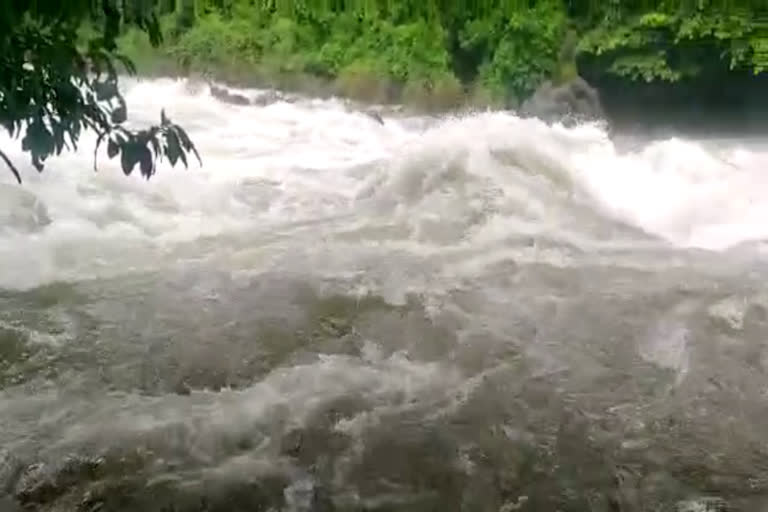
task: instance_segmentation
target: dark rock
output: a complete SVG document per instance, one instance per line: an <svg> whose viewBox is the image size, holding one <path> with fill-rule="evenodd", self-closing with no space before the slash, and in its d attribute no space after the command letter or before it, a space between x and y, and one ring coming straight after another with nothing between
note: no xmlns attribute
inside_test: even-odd
<svg viewBox="0 0 768 512"><path fill-rule="evenodd" d="M55 480L55 473L44 464L38 463L29 466L25 468L17 482L14 494L18 501L24 504L35 503L37 504L44 503L64 492L60 489L58 489Z"/></svg>
<svg viewBox="0 0 768 512"><path fill-rule="evenodd" d="M211 95L215 98L225 103L242 106L250 105L251 101L246 96L231 92L225 88L211 84L210 89Z"/></svg>
<svg viewBox="0 0 768 512"><path fill-rule="evenodd" d="M751 135L763 137L768 127L768 73L755 73L747 67L730 68L717 58L702 58L697 61L701 68L696 75L674 81L660 80L636 80L618 75L612 71L612 65L618 55L614 52L605 52L599 55L581 52L577 56L576 62L581 76L600 91L600 98L608 121L617 131L635 134L641 133L651 138L663 138L683 134L687 137L709 137L714 133L738 133L742 136Z"/></svg>
<svg viewBox="0 0 768 512"><path fill-rule="evenodd" d="M191 393L191 389L188 383L184 379L180 379L176 384L173 389L177 395L185 396L189 396Z"/></svg>
<svg viewBox="0 0 768 512"><path fill-rule="evenodd" d="M369 110L364 112L365 114L374 120L378 123L382 125L384 125L384 121L380 114L378 112Z"/></svg>
<svg viewBox="0 0 768 512"><path fill-rule="evenodd" d="M66 493L73 487L85 481L95 479L104 461L98 458L78 457L70 457L57 464L49 464L39 463L33 464L24 469L16 483L14 493L16 500L24 506L45 504L51 502L60 496Z"/></svg>
<svg viewBox="0 0 768 512"><path fill-rule="evenodd" d="M604 119L605 117L600 97L597 91L581 78L577 76L574 80L555 87L551 82L545 82L536 91L521 107L521 114L529 116L534 116L548 122L574 119L578 120L589 119Z"/></svg>
<svg viewBox="0 0 768 512"><path fill-rule="evenodd" d="M280 101L284 101L284 97L276 91L268 91L258 96L258 97L253 100L253 104L259 106L267 106Z"/></svg>

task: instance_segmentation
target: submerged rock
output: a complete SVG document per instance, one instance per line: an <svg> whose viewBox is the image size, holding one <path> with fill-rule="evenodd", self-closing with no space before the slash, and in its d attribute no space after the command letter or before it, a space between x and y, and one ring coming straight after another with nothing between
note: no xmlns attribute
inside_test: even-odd
<svg viewBox="0 0 768 512"><path fill-rule="evenodd" d="M211 84L210 89L211 95L216 99L225 103L242 106L250 105L251 101L246 96L231 92L225 88Z"/></svg>
<svg viewBox="0 0 768 512"><path fill-rule="evenodd" d="M368 111L364 111L364 114L371 118L375 121L381 125L384 125L384 121L382 117L378 112L371 110L366 110Z"/></svg>
<svg viewBox="0 0 768 512"><path fill-rule="evenodd" d="M598 92L580 77L564 84L556 86L549 82L542 84L529 99L524 102L521 107L521 113L528 116L535 116L545 121L550 122L572 119L603 119L605 115Z"/></svg>
<svg viewBox="0 0 768 512"><path fill-rule="evenodd" d="M59 463L53 464L38 463L27 466L21 473L15 484L14 495L17 501L26 507L49 503L66 493L73 487L85 481L94 479L103 465L103 460L99 458L79 457L69 457Z"/></svg>
<svg viewBox="0 0 768 512"><path fill-rule="evenodd" d="M279 92L275 91L268 91L261 94L253 100L252 104L259 106L267 106L277 102L286 99Z"/></svg>
<svg viewBox="0 0 768 512"><path fill-rule="evenodd" d="M242 106L267 106L282 101L291 103L296 101L297 98L285 95L278 91L270 90L263 92L252 98L247 97L245 95L233 92L224 87L210 84L210 91L212 96L219 101L233 105Z"/></svg>

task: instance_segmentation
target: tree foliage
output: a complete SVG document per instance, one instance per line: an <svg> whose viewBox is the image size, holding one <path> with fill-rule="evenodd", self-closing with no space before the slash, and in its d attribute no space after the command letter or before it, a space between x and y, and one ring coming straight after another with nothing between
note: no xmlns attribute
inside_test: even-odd
<svg viewBox="0 0 768 512"><path fill-rule="evenodd" d="M601 72L633 81L675 81L700 75L702 68L762 72L768 64L768 26L764 0L482 0L470 2L451 0L178 0L164 11L175 18L174 26L185 26L165 48L165 52L194 70L211 71L257 69L268 74L304 73L368 87L376 81L395 84L407 91L414 86L434 90L446 84L455 89L480 88L509 105L528 95L544 80L575 75L575 57L596 59ZM566 34L573 34L578 44L569 42ZM565 45L575 51L564 52Z"/></svg>
<svg viewBox="0 0 768 512"><path fill-rule="evenodd" d="M538 2L531 7L522 8L509 14L499 11L486 17L470 19L464 25L459 34L460 45L463 50L484 56L478 68L478 77L483 84L500 94L510 94L518 98L523 98L531 93L539 84L553 75L558 64L558 55L565 29L565 14L560 0Z"/></svg>
<svg viewBox="0 0 768 512"><path fill-rule="evenodd" d="M323 0L305 1L195 0L195 23L165 46L165 52L190 68L205 72L233 68L257 68L270 74L305 73L345 82L356 81L365 84L375 81L392 83L404 91L423 89L435 94L453 94L477 84L500 99L513 102L529 94L558 68L558 54L566 26L566 11L563 0L459 2L452 0Z"/></svg>
<svg viewBox="0 0 768 512"><path fill-rule="evenodd" d="M716 68L729 70L746 69L758 74L768 68L768 18L757 2L729 3L701 0L694 2L661 2L652 9L629 2L622 8L606 8L600 21L585 32L579 44L579 52L602 59L607 72L635 80L653 81L660 80L672 82L697 76L706 68Z"/></svg>
<svg viewBox="0 0 768 512"><path fill-rule="evenodd" d="M120 157L122 170L128 176L138 164L141 175L148 179L155 173L158 161L165 157L173 164L180 160L186 165L189 151L200 158L194 145L182 127L172 122L162 112L160 123L142 130L132 130L126 127L127 106L118 86L118 76L120 72L136 73L132 61L118 51L116 41L124 24L129 23L148 34L150 41L157 46L162 40L152 1L118 2L114 0L24 1L0 0L0 123L13 138L20 138L23 151L29 154L33 166L41 172L47 159L67 149L76 149L83 131L94 131L98 137L97 148L106 141L109 158ZM100 29L85 41L80 40L78 31L87 19ZM22 176L5 152L0 151L0 156L19 182Z"/></svg>

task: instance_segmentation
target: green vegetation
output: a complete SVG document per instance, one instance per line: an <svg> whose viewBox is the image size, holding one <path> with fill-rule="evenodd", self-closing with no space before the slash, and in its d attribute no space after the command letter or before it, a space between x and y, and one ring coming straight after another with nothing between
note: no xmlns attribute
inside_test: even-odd
<svg viewBox="0 0 768 512"><path fill-rule="evenodd" d="M194 4L194 19L185 29L179 29L180 3L170 12L160 14L164 25L175 28L160 53L145 54L149 46L136 44L136 33L125 33L123 47L134 60L158 70L157 62L176 62L179 71L212 74L226 81L287 86L298 77L313 76L332 84L341 94L371 101L401 100L439 109L461 104L468 91L490 102L515 103L530 94L542 80L558 72L560 47L567 28L566 8L561 0L543 0L519 9L490 9L484 17L471 17L462 2L444 1L362 2L356 8L337 2L337 9L303 8L299 4L265 6L264 2L197 0Z"/></svg>
<svg viewBox="0 0 768 512"><path fill-rule="evenodd" d="M726 71L748 69L757 74L768 66L768 23L762 18L756 1L679 0L675 1L617 0L602 2L587 0L519 0L471 2L452 0L307 0L166 0L157 10L170 36L158 53L129 30L122 39L124 50L148 71L168 71L170 64L176 71L209 74L228 82L292 87L312 77L333 85L338 93L371 101L399 100L442 109L469 100L482 103L516 105L545 80L564 81L576 76L576 61L592 67L593 71L631 81L677 81L698 77L711 70Z"/></svg>
<svg viewBox="0 0 768 512"><path fill-rule="evenodd" d="M600 58L607 72L635 80L653 81L660 80L672 82L687 78L695 78L705 72L744 69L758 73L768 68L768 17L762 17L756 8L750 8L748 4L738 7L734 3L727 8L702 1L684 3L673 7L664 4L653 10L638 7L621 10L608 10L597 25L589 29L578 44L581 53Z"/></svg>

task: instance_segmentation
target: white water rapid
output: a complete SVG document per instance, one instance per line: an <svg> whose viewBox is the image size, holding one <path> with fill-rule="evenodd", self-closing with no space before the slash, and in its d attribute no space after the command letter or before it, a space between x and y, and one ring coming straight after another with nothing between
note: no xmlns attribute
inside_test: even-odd
<svg viewBox="0 0 768 512"><path fill-rule="evenodd" d="M202 155L203 167L162 168L152 180L126 176L102 153L95 173L92 137L78 151L50 160L41 175L31 168L16 142L2 136L2 147L24 172L20 187L9 172L0 174L0 509L58 511L443 510L534 511L767 510L768 504L768 252L768 137L647 140L635 135L612 140L598 124L568 128L497 111L434 120L385 111L382 124L342 100L291 99L260 106L231 106L212 98L207 85L173 80L124 81L132 123L157 121L161 109L186 128Z"/></svg>

